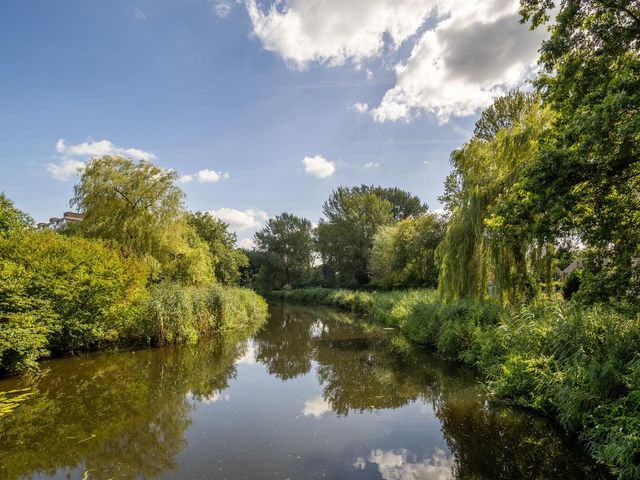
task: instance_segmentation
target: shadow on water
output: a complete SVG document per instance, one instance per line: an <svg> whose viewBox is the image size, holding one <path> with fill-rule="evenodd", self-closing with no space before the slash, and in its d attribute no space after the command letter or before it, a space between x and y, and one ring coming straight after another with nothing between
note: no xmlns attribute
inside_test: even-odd
<svg viewBox="0 0 640 480"><path fill-rule="evenodd" d="M274 306L267 326L255 335L228 334L202 342L196 346L92 355L44 362L42 375L35 379L7 379L0 382L0 393L18 391L22 396L0 420L0 478L306 478L427 479L606 478L600 469L544 420L488 400L471 370L440 360L387 332L357 324L351 316L328 309Z"/></svg>

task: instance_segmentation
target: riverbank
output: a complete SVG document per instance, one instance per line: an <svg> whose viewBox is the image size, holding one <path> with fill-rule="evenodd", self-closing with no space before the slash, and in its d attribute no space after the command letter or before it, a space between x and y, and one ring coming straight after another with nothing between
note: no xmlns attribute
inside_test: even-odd
<svg viewBox="0 0 640 480"><path fill-rule="evenodd" d="M433 346L441 356L475 366L485 378L487 386L494 395L553 417L568 431L579 434L594 458L607 465L615 475L622 479L640 478L640 316L620 313L605 307L584 307L571 303L541 302L510 311L497 305L461 302L449 304L439 303L434 290L420 290L385 292L366 292L313 288L270 293L270 298L299 303L329 305L362 313L374 321L399 329L412 341Z"/></svg>

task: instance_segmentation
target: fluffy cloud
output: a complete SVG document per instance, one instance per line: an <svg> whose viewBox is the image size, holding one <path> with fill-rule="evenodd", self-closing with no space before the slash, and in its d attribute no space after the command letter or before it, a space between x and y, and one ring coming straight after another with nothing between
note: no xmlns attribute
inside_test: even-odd
<svg viewBox="0 0 640 480"><path fill-rule="evenodd" d="M223 173L213 170L207 169L203 169L196 173L192 174L185 174L180 177L180 182L185 183L189 183L193 181L196 181L200 183L214 183L219 181L222 179L227 179L231 177L228 172Z"/></svg>
<svg viewBox="0 0 640 480"><path fill-rule="evenodd" d="M299 68L303 68L311 62L319 62L337 65L352 62L357 64L370 57L381 54L385 46L384 36L388 37L391 48L395 48L415 33L425 20L434 2L430 0L328 0L321 2L314 0L295 0L288 2L273 1L267 10L258 7L256 0L247 0L246 4L253 26L255 36L260 39L265 49L279 53L284 59Z"/></svg>
<svg viewBox="0 0 640 480"><path fill-rule="evenodd" d="M302 414L305 416L311 416L316 418L320 418L327 412L331 411L331 406L319 395L305 402Z"/></svg>
<svg viewBox="0 0 640 480"><path fill-rule="evenodd" d="M68 180L73 176L80 173L86 161L93 157L108 155L115 155L124 156L136 160L142 160L149 161L155 158L155 154L136 148L126 148L118 147L110 141L106 140L95 141L91 140L75 145L67 145L64 139L59 139L56 144L55 148L59 158L58 163L47 163L47 169L54 178L64 181Z"/></svg>
<svg viewBox="0 0 640 480"><path fill-rule="evenodd" d="M365 168L369 169L376 168L380 165L379 163L375 162L369 162L365 164Z"/></svg>
<svg viewBox="0 0 640 480"><path fill-rule="evenodd" d="M329 177L335 172L335 164L332 162L325 159L322 155L318 155L313 157L305 157L302 162L305 168L305 172L312 176L320 178L324 178Z"/></svg>
<svg viewBox="0 0 640 480"><path fill-rule="evenodd" d="M452 480L455 463L453 456L449 457L441 450L437 449L431 457L418 460L406 450L403 449L397 452L391 451L375 450L371 451L367 459L360 457L356 459L353 465L355 469L365 469L368 462L377 465L379 471L382 478L386 480L395 480L399 479L408 480Z"/></svg>
<svg viewBox="0 0 640 480"><path fill-rule="evenodd" d="M376 121L407 121L426 111L443 123L453 116L467 116L490 104L493 98L516 86L520 86L531 74L536 62L540 44L547 34L542 28L531 32L526 25L519 24L518 0L488 0L478 3L465 0L326 0L319 2L312 0L271 1L268 8L260 8L255 0L245 0L255 35L267 50L277 53L293 66L301 69L313 62L333 66L349 62L359 67L365 60L380 59L382 65L395 63L396 84L385 93L378 106L368 110ZM397 61L397 47L404 43L411 46L409 58ZM360 102L351 107L362 112L365 104Z"/></svg>
<svg viewBox="0 0 640 480"><path fill-rule="evenodd" d="M74 145L67 145L64 139L59 139L56 145L56 153L66 156L80 156L91 157L109 155L118 155L127 157L136 160L144 160L149 161L155 158L155 154L136 148L125 148L119 147L107 140L96 141L92 140Z"/></svg>
<svg viewBox="0 0 640 480"><path fill-rule="evenodd" d="M221 220L229 225L231 230L237 231L241 231L259 227L262 223L268 219L266 212L259 210L249 209L242 211L230 208L223 208L209 211L211 215Z"/></svg>
<svg viewBox="0 0 640 480"><path fill-rule="evenodd" d="M47 168L48 172L56 179L60 180L65 181L69 180L72 176L79 174L82 170L84 166L85 162L71 159L64 159L56 163L48 163Z"/></svg>
<svg viewBox="0 0 640 480"><path fill-rule="evenodd" d="M519 22L519 18L515 4L505 11L497 9L495 18L488 15L483 16L476 12L465 15L455 15L439 23L436 28L425 32L414 46L409 59L404 63L396 66L396 85L386 92L379 106L371 111L376 121L395 120L409 120L414 113L427 112L433 114L443 123L453 116L468 116L489 105L495 97L523 83L531 74L538 57L537 51L545 35L543 30L531 32Z"/></svg>
<svg viewBox="0 0 640 480"><path fill-rule="evenodd" d="M215 392L207 396L202 396L194 394L190 391L185 395L187 400L192 401L197 401L203 404L208 405L224 401L229 401L231 398L229 394L223 394Z"/></svg>
<svg viewBox="0 0 640 480"><path fill-rule="evenodd" d="M354 103L351 107L351 109L356 111L360 113L366 113L369 109L369 107L367 103L359 102L358 103Z"/></svg>

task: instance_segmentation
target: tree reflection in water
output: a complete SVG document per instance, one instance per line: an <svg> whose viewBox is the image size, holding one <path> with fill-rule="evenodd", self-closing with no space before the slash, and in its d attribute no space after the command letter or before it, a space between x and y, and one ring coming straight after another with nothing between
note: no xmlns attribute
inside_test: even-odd
<svg viewBox="0 0 640 480"><path fill-rule="evenodd" d="M51 368L31 385L34 395L10 415L2 419L0 434L0 478L15 478L25 475L52 475L59 469L77 469L91 473L89 478L152 478L175 467L175 457L186 448L184 433L191 423L189 414L193 407L193 400L210 399L212 395L226 388L229 380L236 375L234 362L246 349L246 342L235 334L203 342L196 347L180 347L99 355L50 361ZM10 380L16 384L27 383L26 380Z"/></svg>
<svg viewBox="0 0 640 480"><path fill-rule="evenodd" d="M438 359L430 353L397 340L395 334L364 326L350 315L326 309L272 307L270 323L247 342L247 334L227 334L193 346L86 356L44 363L45 373L35 380L15 379L0 381L0 391L30 388L30 395L0 421L0 478L64 475L80 479L85 471L89 478L139 478L196 476L211 478L219 460L225 459L226 478L271 478L270 473L287 471L290 478L312 478L320 471L336 478L404 480L433 479L600 478L602 474L579 450L568 445L544 420L506 406L489 402L471 370ZM309 462L291 451L302 448L311 453ZM188 435L192 430L206 431L209 437ZM239 397L230 398L228 388L238 388ZM184 469L195 465L196 469L186 476ZM216 403L216 407L208 410L203 405Z"/></svg>
<svg viewBox="0 0 640 480"><path fill-rule="evenodd" d="M367 463L376 465L382 478L409 480L415 478L505 479L526 478L608 478L602 468L595 466L579 448L572 448L547 421L514 408L488 400L473 372L463 366L443 361L421 348L407 346L400 351L392 347L391 335L380 331L368 331L355 323L352 315L327 309L279 306L272 309L272 321L257 337L257 358L267 365L269 372L285 380L309 373L313 362L317 363L316 374L323 391L322 396L307 400L303 413L307 416L319 417L330 410L343 417L350 413L399 408L413 402L423 402L431 406L441 425L441 432L452 454L437 450L426 452L409 452L405 449L386 451L373 449L367 459L359 457L354 460L355 469L363 469Z"/></svg>

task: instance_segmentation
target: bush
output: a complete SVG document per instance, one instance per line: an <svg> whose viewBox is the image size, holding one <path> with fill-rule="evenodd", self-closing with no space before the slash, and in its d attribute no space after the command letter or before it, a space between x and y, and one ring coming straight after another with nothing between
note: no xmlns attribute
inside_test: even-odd
<svg viewBox="0 0 640 480"><path fill-rule="evenodd" d="M29 232L0 239L0 374L21 372L35 366L37 360L50 354L63 354L126 345L162 345L170 343L192 343L202 336L216 331L258 325L267 318L266 301L250 290L217 285L193 287L167 282L147 290L147 272L142 262L133 258L123 258L118 250L101 241L65 236L52 232Z"/></svg>
<svg viewBox="0 0 640 480"><path fill-rule="evenodd" d="M374 321L397 327L413 342L433 345L440 355L474 365L485 378L489 388L495 395L517 404L552 416L568 431L579 433L595 458L608 465L619 478L640 478L640 314L632 308L614 310L610 307L598 306L585 307L575 302L541 302L523 306L518 310L507 310L493 303L458 302L447 304L439 302L432 290L416 290L389 292L362 292L322 289L275 292L277 298L324 304L361 311Z"/></svg>
<svg viewBox="0 0 640 480"><path fill-rule="evenodd" d="M121 257L117 251L110 248L103 242L63 236L50 232L26 232L21 235L0 240L0 320L0 371L9 372L19 371L34 364L35 360L49 352L62 353L99 348L119 343L136 320L140 302L145 295L146 271L138 261Z"/></svg>

